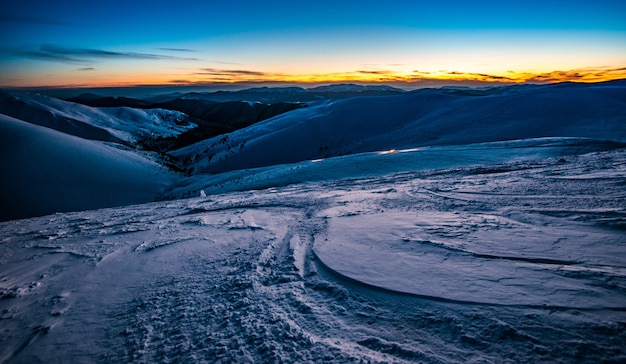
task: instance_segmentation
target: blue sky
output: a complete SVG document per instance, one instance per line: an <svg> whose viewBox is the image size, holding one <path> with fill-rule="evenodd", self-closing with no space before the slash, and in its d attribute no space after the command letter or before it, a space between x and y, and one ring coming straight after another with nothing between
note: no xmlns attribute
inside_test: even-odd
<svg viewBox="0 0 626 364"><path fill-rule="evenodd" d="M280 1L44 1L22 0L1 11L0 20L0 86L76 85L81 86L186 83L245 82L319 82L352 81L418 84L429 79L456 81L463 79L491 82L501 80L508 82L556 80L558 76L583 79L623 77L626 64L626 1L375 1L322 1L310 2Z"/></svg>

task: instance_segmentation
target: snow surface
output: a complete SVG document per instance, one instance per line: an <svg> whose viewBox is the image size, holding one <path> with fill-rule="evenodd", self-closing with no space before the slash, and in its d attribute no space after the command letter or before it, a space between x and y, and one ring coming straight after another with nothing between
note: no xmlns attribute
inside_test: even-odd
<svg viewBox="0 0 626 364"><path fill-rule="evenodd" d="M128 150L124 150L96 141L76 137L0 114L0 166L3 176L0 180L0 220L20 218L48 214L61 211L73 211L148 202L152 200L180 177L165 168L147 155Z"/></svg>
<svg viewBox="0 0 626 364"><path fill-rule="evenodd" d="M362 153L325 159L318 159L302 162L234 171L217 174L197 174L180 181L163 197L176 198L196 196L200 193L218 194L226 192L260 189L307 182L328 181L352 178L380 176L397 172L430 170L475 165L490 165L513 161L531 160L552 157L581 154L618 148L626 146L622 143L582 138L538 138L532 139L473 144L458 146L441 146Z"/></svg>
<svg viewBox="0 0 626 364"><path fill-rule="evenodd" d="M0 361L10 362L268 362L403 362L450 363L623 362L626 358L626 241L624 233L626 210L626 149L579 155L338 180L100 210L71 213L0 223L0 310L1 314Z"/></svg>
<svg viewBox="0 0 626 364"><path fill-rule="evenodd" d="M328 102L321 105L291 111L224 136L218 136L172 152L174 156L188 160L195 172L214 173L366 152L440 145L453 145L544 137L580 137L626 141L626 86L610 87L566 85L559 88L535 88L525 91L487 96L458 96L442 93L418 93L381 97L360 97Z"/></svg>

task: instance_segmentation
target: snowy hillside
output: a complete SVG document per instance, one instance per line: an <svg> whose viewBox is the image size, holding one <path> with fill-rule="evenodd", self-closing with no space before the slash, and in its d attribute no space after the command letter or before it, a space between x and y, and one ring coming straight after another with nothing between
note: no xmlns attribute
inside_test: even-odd
<svg viewBox="0 0 626 364"><path fill-rule="evenodd" d="M369 152L325 159L321 159L242 170L237 170L216 174L198 174L186 178L172 188L165 196L172 198L196 196L202 191L206 194L219 194L224 192L254 190L300 183L330 181L353 178L376 177L401 172L435 170L468 166L495 166L485 167L487 171L493 169L498 171L498 164L516 161L526 161L626 148L626 143L580 138L538 138L532 139L472 144L460 146L439 146L400 150L391 150L379 152Z"/></svg>
<svg viewBox="0 0 626 364"><path fill-rule="evenodd" d="M87 140L36 125L31 124L0 114L0 167L3 176L0 180L0 220L20 218L48 214L60 211L72 211L149 202L162 192L179 177L155 161L139 153L114 147L97 141Z"/></svg>
<svg viewBox="0 0 626 364"><path fill-rule="evenodd" d="M626 242L624 232L626 212L626 155L624 149L582 155L333 181L77 213L72 213L0 223L0 328L0 361L11 363L40 362L219 362L528 363L617 363L626 361Z"/></svg>
<svg viewBox="0 0 626 364"><path fill-rule="evenodd" d="M218 173L232 170L273 165L364 152L438 145L451 145L542 137L583 137L599 139L626 140L626 86L571 85L560 87L542 87L513 93L484 96L458 96L445 93L416 93L394 96L353 98L335 101L283 114L227 135L209 139L171 153L196 172Z"/></svg>
<svg viewBox="0 0 626 364"><path fill-rule="evenodd" d="M0 90L0 113L31 123L54 129L64 133L88 139L129 143L133 144L143 139L152 139L177 135L195 126L185 114L175 111L159 109L144 110L124 107L116 108L94 108L53 98L39 94L16 91Z"/></svg>
<svg viewBox="0 0 626 364"><path fill-rule="evenodd" d="M298 108L307 106L303 103L277 103L269 104L257 102L242 101L219 102L189 98L177 98L164 102L156 102L120 97L104 97L87 93L68 100L88 106L101 108L107 107L103 110L111 111L113 107L123 110L130 110L129 108L151 109L145 112L153 113L163 111L161 109L177 111L189 116L189 120L196 124L195 127L186 129L183 133L177 133L154 135L149 141L142 137L142 147L150 150L162 152L181 148L212 137L232 132L255 123ZM122 119L126 115L119 115Z"/></svg>

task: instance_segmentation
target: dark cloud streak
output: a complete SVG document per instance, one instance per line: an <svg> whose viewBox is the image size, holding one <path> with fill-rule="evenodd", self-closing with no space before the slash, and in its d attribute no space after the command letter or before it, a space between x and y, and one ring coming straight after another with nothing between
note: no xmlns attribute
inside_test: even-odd
<svg viewBox="0 0 626 364"><path fill-rule="evenodd" d="M125 52L116 52L97 49L79 48L72 48L56 46L56 45L45 44L40 47L40 51L51 54L74 56L81 56L87 58L108 58L131 59L151 59L155 60L164 59L187 60L198 60L195 58L186 58L171 56L145 53Z"/></svg>
<svg viewBox="0 0 626 364"><path fill-rule="evenodd" d="M3 53L22 58L32 59L39 60L57 62L69 64L88 64L92 63L91 61L68 56L69 55L56 54L39 51L12 50L11 50L7 51L3 51Z"/></svg>
<svg viewBox="0 0 626 364"><path fill-rule="evenodd" d="M154 48L157 50L167 51L180 52L196 52L196 51L191 49L177 48Z"/></svg>
<svg viewBox="0 0 626 364"><path fill-rule="evenodd" d="M360 71L356 71L356 73L364 74L379 75L388 75L393 74L393 71L383 70L358 70Z"/></svg>
<svg viewBox="0 0 626 364"><path fill-rule="evenodd" d="M502 76L493 75L481 73L468 73L468 75L475 76L484 79L490 80L507 81L514 81L514 79L508 77Z"/></svg>
<svg viewBox="0 0 626 364"><path fill-rule="evenodd" d="M43 44L36 50L14 49L5 49L0 51L0 53L15 57L73 64L91 64L99 60L106 59L148 60L164 60L195 61L199 59L195 58L191 58L147 53L125 52L118 52L98 49L82 48L73 48L47 44Z"/></svg>
<svg viewBox="0 0 626 364"><path fill-rule="evenodd" d="M201 72L194 73L197 75L201 75L218 76L222 77L229 76L267 76L271 74L263 72L244 70L227 70L211 68L203 68Z"/></svg>

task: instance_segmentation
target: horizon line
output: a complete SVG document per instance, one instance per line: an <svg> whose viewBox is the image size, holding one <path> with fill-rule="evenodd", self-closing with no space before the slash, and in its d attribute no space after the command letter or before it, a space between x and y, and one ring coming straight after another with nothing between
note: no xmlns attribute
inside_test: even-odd
<svg viewBox="0 0 626 364"><path fill-rule="evenodd" d="M602 80L560 80L538 81L537 80L520 82L502 81L460 80L429 80L414 82L390 81L392 82L378 81L340 80L336 81L320 82L261 81L210 82L176 83L164 83L93 85L87 84L20 86L0 85L0 89L19 90L64 90L97 89L131 89L154 88L211 88L217 91L235 91L262 87L275 88L296 87L304 89L311 89L322 86L341 85L376 86L387 86L406 91L431 88L452 87L482 88L489 87L501 87L521 85L549 85L565 83L578 83L582 84L611 82L615 81L626 80L626 76Z"/></svg>

